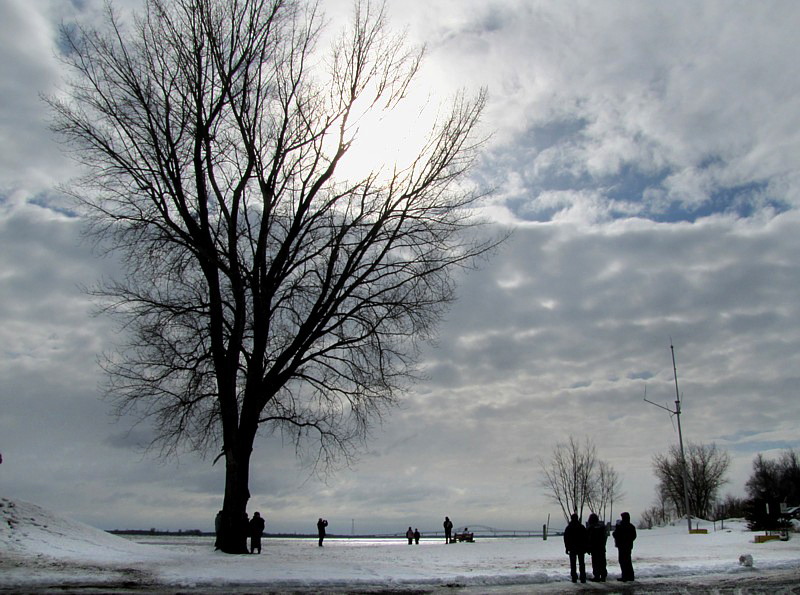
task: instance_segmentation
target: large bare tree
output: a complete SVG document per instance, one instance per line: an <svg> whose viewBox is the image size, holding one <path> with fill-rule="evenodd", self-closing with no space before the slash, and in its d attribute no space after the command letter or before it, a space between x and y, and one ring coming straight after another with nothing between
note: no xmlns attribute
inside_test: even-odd
<svg viewBox="0 0 800 595"><path fill-rule="evenodd" d="M728 481L725 477L730 463L730 454L713 444L702 444L688 443L686 450L686 475L688 479L688 493L690 509L698 518L710 519L721 486ZM654 456L653 461L654 473L659 481L658 490L664 498L672 503L680 516L685 515L684 479L682 458L679 447L673 444L667 453Z"/></svg>
<svg viewBox="0 0 800 595"><path fill-rule="evenodd" d="M136 412L155 427L154 444L162 454L195 449L225 460L225 489L218 547L229 553L246 552L246 533L242 523L248 502L250 461L258 433L289 432L298 448L309 444L322 467L351 457L376 418L394 403L413 377L420 342L429 338L453 294L455 270L471 266L497 242L476 234L472 207L480 195L461 181L480 145L474 134L486 97L459 95L437 118L415 158L404 164L342 177L341 167L369 112L392 109L405 99L423 55L387 29L383 7L357 1L351 27L322 52L318 6L297 0L146 0L143 13L126 24L110 7L104 29L65 28L62 49L73 74L63 95L47 99L54 110L54 127L85 167L86 177L67 190L82 203L91 234L124 258L126 274L95 289L108 311L122 317L129 340L106 359L110 394L121 412ZM387 134L385 144L400 142Z"/></svg>

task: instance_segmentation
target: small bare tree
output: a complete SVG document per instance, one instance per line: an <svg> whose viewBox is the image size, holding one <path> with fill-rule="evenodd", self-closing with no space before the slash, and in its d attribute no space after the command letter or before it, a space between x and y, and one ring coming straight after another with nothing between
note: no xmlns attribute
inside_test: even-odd
<svg viewBox="0 0 800 595"><path fill-rule="evenodd" d="M594 512L604 521L610 521L613 515L613 504L624 495L621 489L621 479L615 469L607 461L599 460L597 463L597 469L594 477L593 488L590 492L589 499L589 507Z"/></svg>
<svg viewBox="0 0 800 595"><path fill-rule="evenodd" d="M651 529L655 526L664 526L672 520L675 511L671 500L667 499L664 493L657 491L656 498L656 503L648 509L642 512L640 516L640 521L638 526L641 528Z"/></svg>
<svg viewBox="0 0 800 595"><path fill-rule="evenodd" d="M713 444L689 444L686 449L686 460L688 483L689 506L698 518L710 518L721 486L728 481L724 478L730 464L730 455ZM654 472L659 481L658 489L674 506L680 516L685 515L684 482L680 449L673 445L667 454L656 455L653 460Z"/></svg>
<svg viewBox="0 0 800 595"><path fill-rule="evenodd" d="M218 547L227 552L246 552L246 514L251 456L258 433L284 432L300 447L310 443L321 467L347 460L365 438L370 424L395 403L412 378L420 341L429 338L453 295L455 270L473 265L496 244L496 239L477 239L472 207L480 195L459 182L476 154L475 130L486 98L459 96L433 127L415 159L406 165L376 168L355 179L339 172L368 114L393 109L405 99L423 56L387 30L383 7L356 1L352 26L335 41L327 57L316 49L321 20L317 5L298 0L146 0L143 12L128 29L110 7L105 30L64 29L64 58L73 75L63 97L48 99L55 116L54 128L66 140L89 174L69 191L78 199L97 239L123 256L128 273L96 290L110 312L122 318L129 341L108 358L109 392L121 412L134 411L154 424L154 444L167 454L183 449L214 453L225 461L225 490Z"/></svg>

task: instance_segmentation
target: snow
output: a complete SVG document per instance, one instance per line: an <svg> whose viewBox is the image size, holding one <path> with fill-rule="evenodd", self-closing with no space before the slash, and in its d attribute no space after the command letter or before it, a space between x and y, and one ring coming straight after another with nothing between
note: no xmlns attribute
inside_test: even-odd
<svg viewBox="0 0 800 595"><path fill-rule="evenodd" d="M84 588L112 588L116 591L169 588L232 592L256 588L274 590L391 590L493 592L573 589L561 537L539 538L476 538L476 542L445 545L442 538L423 538L419 545L408 546L405 539L327 539L323 548L318 547L315 539L264 538L262 556L229 556L213 550L213 538L205 536L154 536L120 537L59 516L30 503L0 497L0 591ZM639 530L633 554L637 588L667 584L702 585L711 580L731 584L795 584L800 581L800 537L795 533L789 541L771 541L757 545L743 521L726 521L724 528L700 521L709 534L689 535L685 523L651 530ZM608 557L609 579L620 576L613 540L609 538ZM751 554L755 563L749 568L739 564L739 555ZM602 586L590 583L577 588L598 590Z"/></svg>

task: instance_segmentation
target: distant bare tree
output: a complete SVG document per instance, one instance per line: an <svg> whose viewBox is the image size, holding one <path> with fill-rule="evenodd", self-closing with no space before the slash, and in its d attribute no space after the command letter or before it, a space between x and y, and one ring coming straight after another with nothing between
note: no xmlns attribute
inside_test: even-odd
<svg viewBox="0 0 800 595"><path fill-rule="evenodd" d="M597 514L601 520L607 521L611 520L613 513L613 506L614 502L619 500L624 494L621 490L621 479L615 469L607 461L599 460L596 466L596 471L593 478L593 487L590 491L589 500L589 506L591 510Z"/></svg>
<svg viewBox="0 0 800 595"><path fill-rule="evenodd" d="M713 516L711 520L722 520L734 518L745 518L748 510L748 501L743 498L739 498L729 494L725 498L718 501L714 507Z"/></svg>
<svg viewBox="0 0 800 595"><path fill-rule="evenodd" d="M767 459L759 452L753 462L753 471L745 486L748 494L751 499L760 498L767 496L777 495L780 489L780 471L778 463L775 461Z"/></svg>
<svg viewBox="0 0 800 595"><path fill-rule="evenodd" d="M797 451L790 449L781 453L780 459L774 460L766 459L760 452L753 461L753 471L745 486L750 499L760 499L769 498L795 505L795 503L800 504L800 462Z"/></svg>
<svg viewBox="0 0 800 595"><path fill-rule="evenodd" d="M596 449L593 443L587 438L582 444L570 435L568 442L556 444L549 461L539 458L540 466L543 473L541 484L550 498L559 505L567 523L572 513L576 512L582 519L585 506L589 505L596 488L595 470L597 465Z"/></svg>
<svg viewBox="0 0 800 595"><path fill-rule="evenodd" d="M652 507L641 512L637 526L640 529L651 529L655 526L660 526L660 521L659 512L657 507Z"/></svg>
<svg viewBox="0 0 800 595"><path fill-rule="evenodd" d="M321 20L317 5L298 0L145 0L143 13L127 28L110 6L105 30L64 29L64 58L73 75L63 96L48 99L55 116L54 128L65 139L89 174L69 191L79 200L98 240L123 256L128 273L96 290L108 311L121 317L129 341L108 358L109 392L121 412L134 411L155 426L154 444L164 455L184 449L215 453L225 461L225 490L218 545L224 552L246 552L246 529L241 523L247 507L251 456L258 433L282 432L299 448L310 443L321 467L350 459L371 425L413 380L420 341L430 338L453 294L455 270L472 266L496 244L496 239L476 239L472 208L479 195L460 182L476 154L475 130L486 98L459 96L434 125L415 159L403 166L386 165L355 178L341 176L341 164L358 137L366 114L393 109L406 98L423 56L387 30L383 7L357 1L351 28L335 40L327 57L316 50ZM387 135L386 144L401 142Z"/></svg>
<svg viewBox="0 0 800 595"><path fill-rule="evenodd" d="M714 444L698 444L688 443L686 450L686 459L688 482L689 503L692 513L699 518L709 519L713 512L713 507L721 487L726 482L725 475L730 464L730 455L725 451L720 449ZM655 456L653 460L654 472L659 481L659 491L671 501L680 516L685 515L684 484L680 449L674 444L667 454Z"/></svg>
<svg viewBox="0 0 800 595"><path fill-rule="evenodd" d="M655 526L663 526L672 521L675 514L675 510L671 500L667 499L665 494L657 490L657 495L656 504L641 513L638 527L645 529L651 529Z"/></svg>

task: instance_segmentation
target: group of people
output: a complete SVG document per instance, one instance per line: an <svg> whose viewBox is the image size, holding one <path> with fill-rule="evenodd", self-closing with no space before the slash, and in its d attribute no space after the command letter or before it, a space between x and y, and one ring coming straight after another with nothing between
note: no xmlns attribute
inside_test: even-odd
<svg viewBox="0 0 800 595"><path fill-rule="evenodd" d="M583 525L577 513L573 513L563 535L565 547L570 560L570 570L572 582L586 583L585 556L587 552L591 557L593 578L591 580L595 582L605 582L607 578L607 567L606 554L607 530L605 524L601 523L596 513L591 513L586 526ZM630 519L629 513L623 511L612 534L617 549L621 575L617 580L625 582L634 581L634 573L631 556L634 542L636 538L636 530Z"/></svg>
<svg viewBox="0 0 800 595"><path fill-rule="evenodd" d="M252 519L250 519L245 511L242 518L242 527L246 529L246 534L250 541L249 553L254 554L256 553L261 554L261 540L265 527L265 521L259 512L254 512ZM323 547L323 541L326 535L327 520L320 518L317 523L319 546ZM218 540L220 535L223 516L221 509L217 514L215 520L215 529ZM218 541L214 546L219 550L220 545Z"/></svg>
<svg viewBox="0 0 800 595"><path fill-rule="evenodd" d="M421 535L418 529L412 530L411 526L409 526L407 531L406 536L408 540L408 545L412 545L412 543L420 544L419 542Z"/></svg>
<svg viewBox="0 0 800 595"><path fill-rule="evenodd" d="M569 523L563 533L565 548L570 560L570 571L572 582L586 583L585 554L591 555L593 582L605 582L607 578L606 544L608 535L605 523L601 522L595 513L590 513L586 526L583 525L577 513L573 513ZM621 575L617 580L625 582L634 581L634 573L631 556L634 542L636 538L636 530L630 519L629 513L623 511L612 534L617 549ZM265 527L265 522L259 512L255 512L251 520L245 512L241 523L247 528L247 534L250 539L250 554L261 553L261 540ZM322 548L328 521L320 517L317 522L318 544ZM413 529L409 525L406 535L408 545L419 544L421 535L418 529ZM452 539L453 522L446 516L443 525L446 543L450 543ZM215 527L219 536L222 514L221 510L217 515Z"/></svg>

